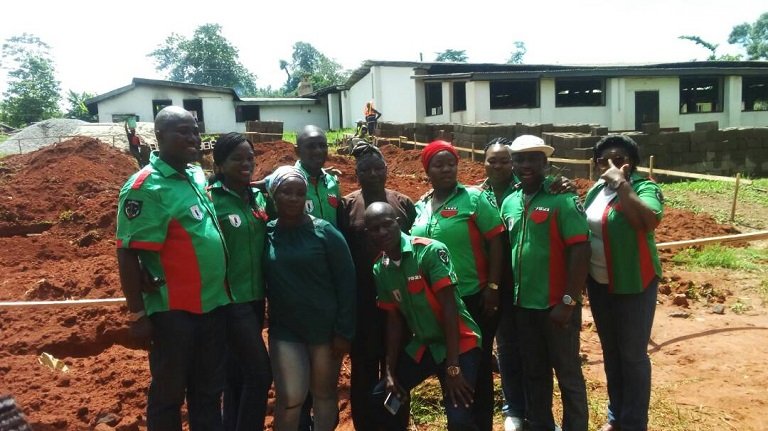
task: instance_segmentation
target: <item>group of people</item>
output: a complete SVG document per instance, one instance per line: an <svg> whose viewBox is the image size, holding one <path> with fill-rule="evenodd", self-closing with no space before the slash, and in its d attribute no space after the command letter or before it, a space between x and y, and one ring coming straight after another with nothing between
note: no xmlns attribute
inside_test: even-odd
<svg viewBox="0 0 768 431"><path fill-rule="evenodd" d="M492 430L494 407L493 382L493 347L495 338L504 397L505 430L557 430L552 411L553 369L563 398L562 430L587 430L587 400L579 353L582 294L586 288L603 348L610 403L604 430L646 430L650 387L650 363L647 353L660 268L652 234L661 217L663 197L656 184L636 174L638 147L628 136L608 136L596 145L593 158L602 175L582 204L566 180L546 176L547 160L554 150L536 136L492 140L485 148L486 181L477 187L458 182L459 152L448 142L434 141L422 150L421 160L432 190L416 202L387 187L387 164L378 147L363 141L352 150L360 189L342 197L337 177L324 168L329 148L323 130L307 125L297 137L297 164L280 167L262 181L252 183L255 161L253 146L241 133L224 134L214 146L214 173L209 179L194 165L201 139L193 116L177 106L160 110L154 124L159 148L148 164L128 180L120 192L117 231L118 264L134 334L150 341L150 383L146 420L149 430L181 430L180 406L187 400L190 430L262 430L269 388L275 382L275 430L333 430L338 422L337 382L343 355L350 354L352 419L357 430L404 430L408 427L410 390L433 374L441 381L448 430ZM268 349L261 336L268 315Z"/></svg>

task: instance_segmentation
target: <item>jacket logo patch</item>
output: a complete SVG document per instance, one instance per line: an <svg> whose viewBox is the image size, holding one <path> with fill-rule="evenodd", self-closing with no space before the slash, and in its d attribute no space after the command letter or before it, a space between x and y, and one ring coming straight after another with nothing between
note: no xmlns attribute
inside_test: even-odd
<svg viewBox="0 0 768 431"><path fill-rule="evenodd" d="M515 224L516 220L514 217L510 217L508 218L507 219L507 230L511 232Z"/></svg>
<svg viewBox="0 0 768 431"><path fill-rule="evenodd" d="M133 200L129 199L125 201L124 208L124 212L126 216L129 220L136 218L140 215L143 204L143 202L138 200Z"/></svg>
<svg viewBox="0 0 768 431"><path fill-rule="evenodd" d="M189 209L193 217L194 218L199 221L203 220L203 213L199 207L198 205L194 205L189 208Z"/></svg>
<svg viewBox="0 0 768 431"><path fill-rule="evenodd" d="M315 205L314 207L314 203L312 200L308 199L305 203L305 212L309 214L310 214L314 211Z"/></svg>
<svg viewBox="0 0 768 431"><path fill-rule="evenodd" d="M656 192L656 197L659 202L663 204L664 202L664 197L660 189L657 189Z"/></svg>
<svg viewBox="0 0 768 431"><path fill-rule="evenodd" d="M450 259L448 253L446 249L439 249L437 252L439 258L443 263L447 265L448 264Z"/></svg>
<svg viewBox="0 0 768 431"><path fill-rule="evenodd" d="M416 276L411 276L407 277L408 281L417 281L422 279L421 275L414 275Z"/></svg>
<svg viewBox="0 0 768 431"><path fill-rule="evenodd" d="M241 224L241 218L236 214L232 214L228 216L231 225L236 228L240 226Z"/></svg>
<svg viewBox="0 0 768 431"><path fill-rule="evenodd" d="M575 207L578 212L582 214L585 214L585 209L580 200L577 196L573 196Z"/></svg>
<svg viewBox="0 0 768 431"><path fill-rule="evenodd" d="M338 206L338 198L337 196L333 194L329 194L327 197L328 202L333 208L337 208Z"/></svg>
<svg viewBox="0 0 768 431"><path fill-rule="evenodd" d="M547 220L549 216L550 210L549 208L541 207L536 207L531 214L530 219L536 223L542 223Z"/></svg>
<svg viewBox="0 0 768 431"><path fill-rule="evenodd" d="M458 214L458 208L456 207L444 207L440 212L441 216L447 218L452 217Z"/></svg>

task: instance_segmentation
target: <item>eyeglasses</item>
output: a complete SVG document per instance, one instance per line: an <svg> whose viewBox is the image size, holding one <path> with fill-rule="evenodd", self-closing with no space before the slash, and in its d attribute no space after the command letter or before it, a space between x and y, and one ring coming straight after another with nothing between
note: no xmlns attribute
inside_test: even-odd
<svg viewBox="0 0 768 431"><path fill-rule="evenodd" d="M609 160L612 161L614 166L619 167L623 166L626 163L627 157L623 156L615 156L611 157L600 157L596 159L597 165L603 167L609 167Z"/></svg>

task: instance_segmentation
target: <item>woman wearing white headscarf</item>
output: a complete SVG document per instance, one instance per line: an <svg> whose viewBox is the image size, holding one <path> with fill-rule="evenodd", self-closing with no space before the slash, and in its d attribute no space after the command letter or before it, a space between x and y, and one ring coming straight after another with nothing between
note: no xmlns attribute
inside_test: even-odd
<svg viewBox="0 0 768 431"><path fill-rule="evenodd" d="M355 288L354 267L348 247L342 235L327 221L304 213L307 189L307 181L302 172L294 167L284 166L277 169L270 177L267 187L276 205L278 218L267 225L267 248L265 252L265 267L269 308L269 343L276 393L275 424L277 431L296 430L299 425L301 407L309 391L313 395L314 427L316 431L332 430L335 426L338 412L337 401L337 383L342 356L349 352L355 324Z"/></svg>

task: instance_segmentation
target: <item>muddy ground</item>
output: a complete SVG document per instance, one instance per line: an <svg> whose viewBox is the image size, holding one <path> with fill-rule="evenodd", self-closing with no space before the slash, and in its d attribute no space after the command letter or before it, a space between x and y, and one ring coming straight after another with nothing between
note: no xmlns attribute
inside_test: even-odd
<svg viewBox="0 0 768 431"><path fill-rule="evenodd" d="M138 167L130 156L91 138L78 138L36 152L0 159L0 301L18 301L121 297L114 250L115 213L118 189ZM81 430L92 429L145 430L146 389L149 381L146 352L134 345L128 334L124 306L56 308L0 308L0 392L13 395L36 430ZM737 316L726 307L725 315L711 314L709 302L691 302L687 309L671 303L673 296L690 282L712 284L726 292L721 299L728 305L751 292L756 282L753 276L729 272L684 273L664 263L670 279L668 294L661 294L650 350L654 366L654 387L659 399L672 400L683 414L691 414L697 429L766 430L763 421L768 410L768 372L764 366L768 351L768 317L757 299L751 312ZM387 146L382 149L389 164L389 186L416 199L429 189L416 151ZM670 209L657 232L658 242L728 234L735 229L718 224L711 216ZM258 169L253 177L260 178L277 166L294 162L293 149L287 142L256 144ZM585 374L605 393L599 345L587 311L582 345L587 358ZM357 188L352 159L333 155L327 164L342 170L341 185L344 194ZM351 429L348 401L349 364L345 363L340 384L341 429ZM484 178L482 164L461 161L459 178L464 184L475 184ZM40 366L36 357L45 351L64 361L71 370L66 374ZM668 316L680 310L690 313L686 319ZM581 193L590 185L587 180L578 180ZM663 424L656 424L654 429L664 429Z"/></svg>

